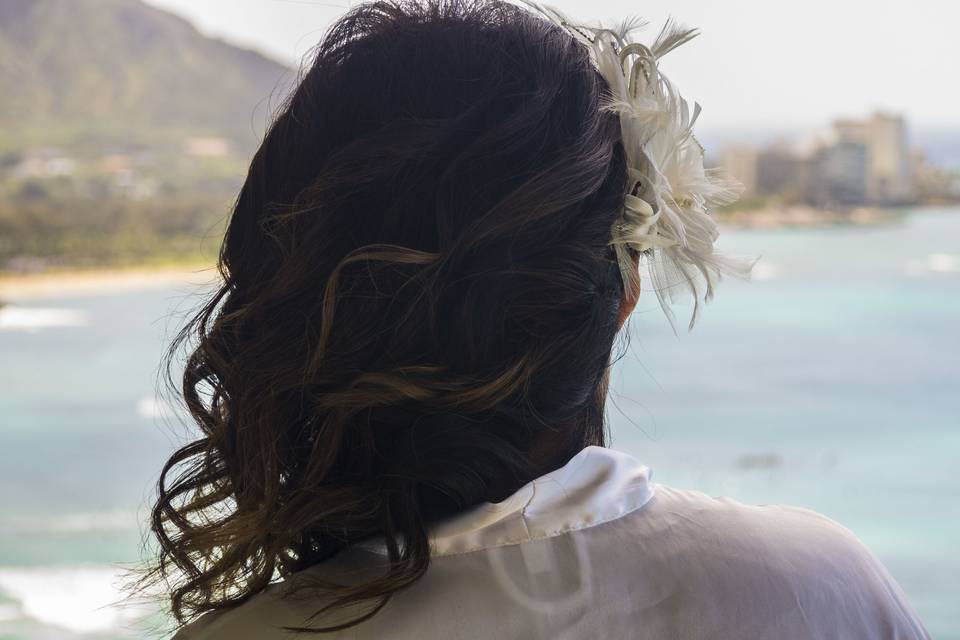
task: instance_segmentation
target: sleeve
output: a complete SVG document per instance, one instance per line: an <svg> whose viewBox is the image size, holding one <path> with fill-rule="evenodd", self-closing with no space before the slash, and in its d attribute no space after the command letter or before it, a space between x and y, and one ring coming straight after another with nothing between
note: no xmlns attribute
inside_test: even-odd
<svg viewBox="0 0 960 640"><path fill-rule="evenodd" d="M814 551L820 559L820 570L816 576L803 575L804 584L798 589L798 602L817 602L820 609L816 615L832 617L837 637L883 640L929 640L930 636L900 586L882 563L855 534L832 519L810 510L784 507L796 516L807 521L805 534L801 538L808 551Z"/></svg>
<svg viewBox="0 0 960 640"><path fill-rule="evenodd" d="M930 636L895 579L864 543L847 528L812 510L781 505L749 506L728 498L714 498L698 492L668 489L658 485L658 498L653 504L645 536L657 542L647 548L646 564L662 579L674 583L675 601L685 606L679 619L696 621L697 637L785 640L841 639L846 640L929 640Z"/></svg>

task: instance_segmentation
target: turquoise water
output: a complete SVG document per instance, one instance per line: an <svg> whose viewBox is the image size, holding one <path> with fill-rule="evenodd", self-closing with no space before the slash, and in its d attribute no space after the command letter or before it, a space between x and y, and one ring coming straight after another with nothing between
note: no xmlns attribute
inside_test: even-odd
<svg viewBox="0 0 960 640"><path fill-rule="evenodd" d="M724 232L725 251L763 257L754 282L726 281L694 332L674 335L648 295L631 320L631 349L616 366L609 412L616 446L649 463L658 482L732 496L750 503L788 503L820 510L855 531L892 570L936 639L960 638L960 477L956 474L960 452L960 211L927 210L880 227ZM133 292L18 301L0 313L0 638L118 638L147 636L139 610L110 607L121 567L139 557L143 508L160 465L184 432L155 400L156 374L164 343L197 298L185 297L193 288L170 287Z"/></svg>

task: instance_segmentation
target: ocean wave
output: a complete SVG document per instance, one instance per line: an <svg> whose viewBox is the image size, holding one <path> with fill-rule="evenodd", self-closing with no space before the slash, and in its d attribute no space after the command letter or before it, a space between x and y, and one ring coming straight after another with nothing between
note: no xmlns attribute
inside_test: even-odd
<svg viewBox="0 0 960 640"><path fill-rule="evenodd" d="M778 279L781 275L781 270L778 265L767 262L761 261L754 265L751 271L751 279L755 281L769 281Z"/></svg>
<svg viewBox="0 0 960 640"><path fill-rule="evenodd" d="M138 400L136 406L136 410L139 416L150 419L165 419L175 417L179 415L178 407L167 401L160 398L145 396Z"/></svg>
<svg viewBox="0 0 960 640"><path fill-rule="evenodd" d="M14 621L22 617L23 614L22 609L18 603L10 603L2 602L0 605L0 623L5 622Z"/></svg>
<svg viewBox="0 0 960 640"><path fill-rule="evenodd" d="M133 622L153 612L153 608L143 603L124 602L123 583L127 576L124 570L108 566L90 565L84 566L13 568L0 568L0 591L14 600L13 604L5 603L3 613L7 622L25 618L80 634L130 631Z"/></svg>
<svg viewBox="0 0 960 640"><path fill-rule="evenodd" d="M11 331L15 330L26 331L35 331L52 328L85 326L88 322L86 314L81 310L65 308L39 307L23 307L9 305L0 307L0 331Z"/></svg>
<svg viewBox="0 0 960 640"><path fill-rule="evenodd" d="M914 276L921 276L936 273L960 273L960 255L956 255L941 253L935 253L927 256L926 258L917 260L911 260L905 263L904 268L905 275Z"/></svg>
<svg viewBox="0 0 960 640"><path fill-rule="evenodd" d="M81 533L137 531L142 520L134 510L113 510L97 512L81 512L53 515L29 515L5 514L0 529L0 533L30 534L35 533Z"/></svg>

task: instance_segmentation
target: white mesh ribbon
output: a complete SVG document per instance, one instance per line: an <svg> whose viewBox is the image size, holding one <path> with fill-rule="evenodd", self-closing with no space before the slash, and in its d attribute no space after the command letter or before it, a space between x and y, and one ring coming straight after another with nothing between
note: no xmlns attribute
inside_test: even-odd
<svg viewBox="0 0 960 640"><path fill-rule="evenodd" d="M610 240L616 249L624 284L636 290L639 284L632 251L646 255L653 289L672 326L676 324L671 305L680 295L693 295L694 307L689 328L697 321L701 302L712 299L716 282L726 273L747 278L754 262L716 254L714 246L718 236L717 224L708 214L709 209L734 202L743 190L740 184L717 171L704 169L704 150L691 132L700 110L699 104L690 105L659 70L658 59L696 36L698 32L668 21L650 46L630 40L631 34L647 24L637 19L626 20L615 29L575 24L555 8L526 0L520 0L585 44L612 93L600 109L619 114L629 174L622 217L614 224Z"/></svg>

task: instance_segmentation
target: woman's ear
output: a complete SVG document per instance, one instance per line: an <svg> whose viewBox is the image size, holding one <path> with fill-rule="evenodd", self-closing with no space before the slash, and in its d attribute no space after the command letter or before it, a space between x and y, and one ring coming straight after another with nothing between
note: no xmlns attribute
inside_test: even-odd
<svg viewBox="0 0 960 640"><path fill-rule="evenodd" d="M620 300L619 313L617 323L617 327L618 331L622 328L627 319L634 309L639 299L640 291L640 280L639 276L634 280L637 283L635 287L626 286L623 294ZM634 269L639 271L639 255L634 253L633 257Z"/></svg>

